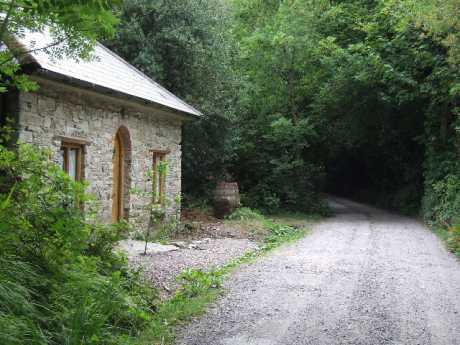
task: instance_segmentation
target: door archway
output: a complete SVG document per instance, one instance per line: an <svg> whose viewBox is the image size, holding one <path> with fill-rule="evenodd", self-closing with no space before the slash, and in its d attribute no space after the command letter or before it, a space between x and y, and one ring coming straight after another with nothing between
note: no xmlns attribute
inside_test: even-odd
<svg viewBox="0 0 460 345"><path fill-rule="evenodd" d="M120 127L115 135L113 142L113 176L112 199L112 221L117 222L123 219L128 219L129 215L129 193L131 181L130 175L131 165L131 142L128 129L125 126Z"/></svg>

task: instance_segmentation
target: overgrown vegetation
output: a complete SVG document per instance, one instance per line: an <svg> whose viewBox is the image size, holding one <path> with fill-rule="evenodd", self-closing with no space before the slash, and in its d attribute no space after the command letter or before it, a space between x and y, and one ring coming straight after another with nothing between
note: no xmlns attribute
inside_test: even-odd
<svg viewBox="0 0 460 345"><path fill-rule="evenodd" d="M0 344L13 344L132 344L138 334L150 321L151 313L157 301L156 292L143 283L138 274L128 270L126 259L114 252L114 247L123 228L99 224L93 210L94 201L85 193L85 186L72 180L51 159L51 153L28 145L14 145L14 138L6 120L9 115L2 112L0 140ZM45 49L56 59L65 56L85 58L89 57L96 39L113 34L117 20L113 12L118 1L87 0L77 2L55 1L8 1L0 3L0 11L4 14L0 30L0 42L9 43L13 35L21 36L24 31L49 30L54 41L47 47L37 46L36 50ZM8 49L3 49L0 55L1 92L16 88L22 91L36 90L37 85L25 76L19 63L26 52L10 44Z"/></svg>
<svg viewBox="0 0 460 345"><path fill-rule="evenodd" d="M300 223L296 222L296 215L291 214L285 215L282 217L269 218L257 211L247 207L243 207L238 209L227 218L230 220L237 220L243 223L245 227L252 229L256 232L261 232L264 234L263 241L265 244L261 251L266 251L283 243L293 241L305 235L306 228L305 227L308 221L316 218L315 216L302 214Z"/></svg>
<svg viewBox="0 0 460 345"><path fill-rule="evenodd" d="M424 212L431 221L431 225L437 229L437 230L446 241L450 249L460 257L460 176L450 175L437 182L433 183L431 192L425 200L424 208Z"/></svg>
<svg viewBox="0 0 460 345"><path fill-rule="evenodd" d="M146 228L140 231L136 231L131 235L136 239L143 240L145 243L143 255L146 255L148 243L155 240L161 239L161 233L180 222L179 216L177 215L172 216L170 220L166 221L166 209L172 202L162 193L161 188L168 174L168 163L165 161L161 161L155 164L153 169L148 172L146 177L148 181L153 181L153 188L147 191L137 188L132 189L131 192L135 195L141 196L150 201L144 205L143 210L149 217L148 223ZM180 204L180 199L176 201Z"/></svg>
<svg viewBox="0 0 460 345"><path fill-rule="evenodd" d="M216 180L224 175L230 153L229 119L237 112L238 101L235 91L238 87L232 63L235 47L229 29L231 22L230 8L226 1L216 0L190 0L174 1L152 0L126 0L123 4L119 29L116 38L108 42L109 46L135 66L174 93L198 108L204 115L201 119L190 122L184 126L182 147L183 151L182 171L184 192L193 197L209 197Z"/></svg>
<svg viewBox="0 0 460 345"><path fill-rule="evenodd" d="M204 112L204 118L184 127L184 188L189 197L208 196L217 179L235 179L240 183L244 204L265 211L325 211L319 192L328 191L363 199L408 213L422 212L424 218L441 232L454 252L460 253L460 29L458 0L304 0L282 1L239 0L166 1L156 0L100 1L15 1L0 2L0 12L5 13L0 30L0 41L4 42L26 30L50 29L53 38L64 45L47 47L52 56L89 57L95 40L116 35L109 45L140 69ZM127 268L125 259L112 251L123 228L100 224L93 209L94 200L85 194L83 185L70 180L50 159L50 154L24 144L10 149L0 145L0 344L147 344L172 341L172 327L200 311L218 295L222 277L240 263L249 261L282 243L302 237L304 230L271 221L249 209L240 209L232 218L260 224L270 232L263 249L209 273L190 271L181 276L187 283L173 299L158 307L155 293ZM38 86L25 77L16 57L25 54L13 49L0 51L1 93L12 87L29 92ZM121 6L120 27L115 29L117 6Z"/></svg>
<svg viewBox="0 0 460 345"><path fill-rule="evenodd" d="M207 195L216 179L227 178L239 181L244 205L270 212L284 209L321 212L325 210L318 192L323 191L346 195L410 214L421 212L428 221L442 225L441 198L438 185L460 177L459 158L459 29L456 0L441 1L435 0L347 0L336 2L325 0L268 1L248 0L185 2L174 4L161 1L126 1L123 9L122 26L115 48L133 63L203 110L206 119L188 127L184 141L184 185L188 197ZM460 214L458 207L449 203L450 213Z"/></svg>
<svg viewBox="0 0 460 345"><path fill-rule="evenodd" d="M249 253L225 266L206 273L199 271L186 271L180 278L185 284L172 299L160 304L155 291L144 282L140 273L129 271L126 259L115 251L116 244L121 238L125 229L120 224L111 226L99 223L97 219L97 202L85 193L85 186L73 180L50 160L50 153L29 145L19 145L14 149L0 148L0 264L0 342L7 344L149 344L153 342L170 343L174 336L174 327L200 312L219 295L222 279L241 263L248 262L284 243L296 240L305 235L306 228L294 227L268 219L258 212L245 208L240 209L230 217L234 220L257 221L265 230L266 237L260 250Z"/></svg>
<svg viewBox="0 0 460 345"><path fill-rule="evenodd" d="M241 207L227 217L228 219L233 220L264 220L264 216L258 211L252 209L248 207Z"/></svg>
<svg viewBox="0 0 460 345"><path fill-rule="evenodd" d="M372 1L350 0L336 2L322 1L264 2L240 0L235 2L235 33L241 44L239 69L244 76L245 108L237 125L241 141L237 148L237 173L243 183L255 188L258 198L267 190L273 189L267 196L270 204L288 204L291 197L295 206L308 204L296 198L296 192L313 201L309 193L319 188L364 199L409 213L418 212L422 196L430 197L432 185L449 174L458 175L458 117L456 110L459 77L457 68L438 33L431 32L422 25L424 6L408 1ZM293 175L297 168L301 169L301 178Z"/></svg>
<svg viewBox="0 0 460 345"><path fill-rule="evenodd" d="M8 44L8 49L2 49L0 53L0 71L1 75L0 92L5 92L9 87L18 88L25 91L36 89L37 85L26 77L21 68L22 59L28 52L18 45L9 44L14 36L20 36L29 31L48 30L53 40L46 46L37 45L33 50L45 50L55 58L66 56L87 58L91 56L92 49L97 39L109 37L115 33L115 25L119 22L113 10L122 2L117 0L91 0L71 1L59 0L55 1L45 0L12 0L0 2L0 13L2 13L2 19L0 27L0 42Z"/></svg>
<svg viewBox="0 0 460 345"><path fill-rule="evenodd" d="M139 333L149 325L157 300L156 292L144 283L139 275L129 270L126 259L113 250L123 230L119 227L99 224L91 198L85 194L83 185L74 181L50 160L50 153L28 145L21 145L12 150L0 147L0 344L133 344Z"/></svg>

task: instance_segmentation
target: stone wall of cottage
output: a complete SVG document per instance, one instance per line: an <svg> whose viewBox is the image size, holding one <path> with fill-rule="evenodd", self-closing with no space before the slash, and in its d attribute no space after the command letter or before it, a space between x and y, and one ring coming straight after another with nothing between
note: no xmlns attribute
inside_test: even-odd
<svg viewBox="0 0 460 345"><path fill-rule="evenodd" d="M19 141L33 143L39 146L49 148L53 151L56 162L61 165L59 152L63 137L77 138L85 141L84 170L85 179L90 183L89 192L95 195L99 201L101 217L106 221L111 221L112 209L113 166L112 162L114 138L119 128L123 126L128 130L131 144L129 181L131 185L125 189L137 189L143 191L151 191L152 183L147 177L148 170L152 168L153 156L152 150L166 150L170 152L166 155L169 167L166 183L167 215L179 215L180 209L177 198L181 191L181 130L182 120L177 116L160 110L81 89L41 79L39 91L34 93L19 93ZM125 196L126 202L124 207L129 215L129 221L139 229L147 227L148 215L145 208L150 202L149 198L130 193Z"/></svg>

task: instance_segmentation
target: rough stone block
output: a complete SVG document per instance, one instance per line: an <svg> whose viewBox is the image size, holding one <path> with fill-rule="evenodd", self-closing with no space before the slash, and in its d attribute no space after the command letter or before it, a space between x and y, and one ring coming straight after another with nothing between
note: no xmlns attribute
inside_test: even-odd
<svg viewBox="0 0 460 345"><path fill-rule="evenodd" d="M25 142L34 142L43 146L53 147L56 154L61 140L55 140L56 136L62 135L89 140L90 144L85 147L85 176L90 184L90 190L99 200L101 207L100 216L110 222L112 205L113 141L121 124L127 129L127 140L130 144L130 154L125 163L130 167L125 186L128 202L130 221L140 228L147 226L148 216L145 207L151 201L145 197L130 194L130 190L134 187L151 190L152 182L147 180L147 172L151 169L153 156L150 150L167 149L172 153L167 156L171 172L167 178L166 198L173 201L180 192L181 140L181 123L176 120L169 121L150 110L142 111L133 103L126 101L119 105L122 101L114 99L101 98L91 93L87 94L80 90L70 93L58 88L53 88L49 85L43 85L37 93L20 94L20 119L21 123L20 139ZM177 214L180 206L174 202L167 208L169 215ZM128 181L132 181L130 187Z"/></svg>

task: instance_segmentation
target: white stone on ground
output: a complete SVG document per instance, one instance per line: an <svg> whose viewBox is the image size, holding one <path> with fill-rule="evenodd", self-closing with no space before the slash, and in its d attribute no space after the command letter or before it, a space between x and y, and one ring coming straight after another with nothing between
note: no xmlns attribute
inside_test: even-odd
<svg viewBox="0 0 460 345"><path fill-rule="evenodd" d="M128 258L132 258L144 254L145 246L145 241L129 240L124 240L119 242L119 249L123 250L127 254ZM149 255L166 252L175 251L179 249L177 246L171 245L165 245L158 243L148 242L147 246L147 250L146 254Z"/></svg>
<svg viewBox="0 0 460 345"><path fill-rule="evenodd" d="M192 241L184 248L180 248L174 245L164 245L157 243L149 243L148 248L147 255L143 255L145 242L129 240L121 241L119 247L127 253L130 263L134 267L140 267L144 272L147 279L151 281L154 286L160 289L161 294L165 297L171 294L180 286L176 279L183 271L189 268L207 270L224 265L232 260L242 256L247 252L258 248L257 242L246 239L239 239L227 238L215 239L207 238L197 241Z"/></svg>

